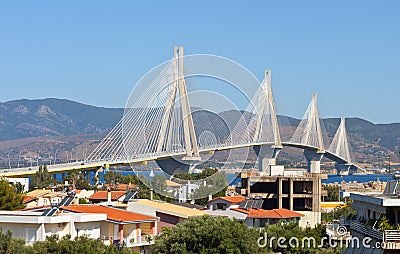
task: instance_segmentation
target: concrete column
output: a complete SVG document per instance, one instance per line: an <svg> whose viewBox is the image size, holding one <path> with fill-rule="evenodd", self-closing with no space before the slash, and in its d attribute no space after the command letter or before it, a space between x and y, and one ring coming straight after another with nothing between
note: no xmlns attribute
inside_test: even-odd
<svg viewBox="0 0 400 254"><path fill-rule="evenodd" d="M73 239L77 236L76 234L76 230L74 221L71 220L70 224L69 222L69 234L71 235L71 239Z"/></svg>
<svg viewBox="0 0 400 254"><path fill-rule="evenodd" d="M142 242L141 235L141 229L140 224L136 224L136 230L137 238L137 242L140 243Z"/></svg>
<svg viewBox="0 0 400 254"><path fill-rule="evenodd" d="M46 224L42 223L39 228L37 234L37 240L40 241L45 241L46 237L45 236L45 225Z"/></svg>
<svg viewBox="0 0 400 254"><path fill-rule="evenodd" d="M337 172L337 175L341 175L343 173L347 174L349 173L352 166L350 165L352 164L343 164L335 163L334 165Z"/></svg>
<svg viewBox="0 0 400 254"><path fill-rule="evenodd" d="M256 153L258 157L258 163L259 171L264 173L265 171L266 175L270 175L270 166L276 165L276 159L281 149L281 147L272 147L269 145L262 145L260 146L256 146L253 148Z"/></svg>
<svg viewBox="0 0 400 254"><path fill-rule="evenodd" d="M282 207L282 197L283 191L282 192L283 187L282 189L283 185L282 187L283 184L282 179L280 176L278 179L278 208L281 209Z"/></svg>
<svg viewBox="0 0 400 254"><path fill-rule="evenodd" d="M308 150L304 150L303 154L305 155L308 165L308 172L311 173L320 173L320 162L323 157L324 153L316 152L318 151Z"/></svg>
<svg viewBox="0 0 400 254"><path fill-rule="evenodd" d="M293 179L294 178L290 177L289 184L289 189L290 187L289 194L290 210L293 210L294 208L293 198L294 186L293 187L294 183Z"/></svg>
<svg viewBox="0 0 400 254"><path fill-rule="evenodd" d="M134 224L134 226L135 228L131 231L129 235L128 234L129 241L133 239L134 239L135 242L137 242L136 236L137 238L136 231L136 224Z"/></svg>

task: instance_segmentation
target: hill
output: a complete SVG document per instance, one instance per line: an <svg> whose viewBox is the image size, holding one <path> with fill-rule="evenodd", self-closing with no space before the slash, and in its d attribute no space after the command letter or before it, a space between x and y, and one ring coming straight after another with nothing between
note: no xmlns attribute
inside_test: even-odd
<svg viewBox="0 0 400 254"><path fill-rule="evenodd" d="M100 141L108 131L112 129L122 116L124 109L120 108L108 108L91 106L68 100L51 98L38 100L17 100L0 103L0 165L8 165L8 155L13 163L18 160L26 164L37 158L50 161L58 158L65 161L72 158L78 159L86 156ZM345 122L350 142L357 162L370 164L385 163L388 151L400 151L400 123L384 124L375 124L360 118L348 118ZM301 120L284 116L277 116L283 140L288 140ZM338 118L323 119L323 124L327 132L327 140L325 146L329 148L329 142L333 137L340 122ZM234 111L221 112L221 116L227 121L229 126L233 126L243 112ZM287 155L290 161L299 157L299 151L284 150L283 154ZM397 152L391 161L399 161ZM249 118L248 112L245 118Z"/></svg>
<svg viewBox="0 0 400 254"><path fill-rule="evenodd" d="M52 99L30 100L17 100L0 103L0 141L10 140L31 137L36 137L46 135L51 135L55 136L64 135L87 134L100 133L113 127L121 117L123 109L106 108L91 106L68 100L50 98Z"/></svg>

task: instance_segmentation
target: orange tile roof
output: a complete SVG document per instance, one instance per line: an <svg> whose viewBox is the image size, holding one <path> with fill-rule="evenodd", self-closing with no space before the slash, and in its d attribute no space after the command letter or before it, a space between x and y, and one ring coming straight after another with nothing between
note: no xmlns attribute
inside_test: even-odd
<svg viewBox="0 0 400 254"><path fill-rule="evenodd" d="M107 219L112 221L121 222L127 222L150 221L155 221L159 220L155 217L134 213L119 209L104 206L96 205L71 205L69 206L62 206L61 209L67 211L78 213L98 213L107 214Z"/></svg>
<svg viewBox="0 0 400 254"><path fill-rule="evenodd" d="M274 209L270 210L258 209L253 209L253 208L246 210L247 209L236 208L232 208L232 210L238 211L247 214L249 218L260 218L281 219L285 219L299 217L305 216L303 214L299 213L286 209Z"/></svg>
<svg viewBox="0 0 400 254"><path fill-rule="evenodd" d="M108 191L100 191L96 192L88 198L90 199L88 200L107 200L108 195ZM126 193L125 191L111 191L111 200L114 201L118 199Z"/></svg>
<svg viewBox="0 0 400 254"><path fill-rule="evenodd" d="M28 203L37 199L37 197L31 196L25 196L23 200L23 201L24 204Z"/></svg>
<svg viewBox="0 0 400 254"><path fill-rule="evenodd" d="M213 201L218 199L222 199L228 202L233 203L239 203L246 199L245 198L244 196L225 196L223 197L218 197L211 200L208 202Z"/></svg>
<svg viewBox="0 0 400 254"><path fill-rule="evenodd" d="M116 189L121 191L125 190L129 190L137 188L137 186L133 184L117 184L117 185L115 184L110 186L110 184L104 184L105 187L111 187L112 189Z"/></svg>

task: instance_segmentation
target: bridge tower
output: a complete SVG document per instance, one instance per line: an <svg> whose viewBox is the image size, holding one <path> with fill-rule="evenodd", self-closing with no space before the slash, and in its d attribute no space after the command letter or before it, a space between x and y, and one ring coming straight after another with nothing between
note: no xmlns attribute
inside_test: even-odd
<svg viewBox="0 0 400 254"><path fill-rule="evenodd" d="M167 134L167 127L173 119L176 101L179 99L180 101L183 125L184 142L186 155L182 160L200 160L199 150L195 133L193 121L187 91L184 75L184 61L183 55L184 51L182 46L174 46L173 71L174 79L169 88L169 94L163 117L157 148L157 152L161 151L165 142L166 134L171 136L171 128L168 129L170 130ZM177 98L177 93L180 96Z"/></svg>
<svg viewBox="0 0 400 254"><path fill-rule="evenodd" d="M343 174L347 174L351 171L350 170L354 168L351 151L350 148L348 141L346 129L345 124L345 118L342 117L339 126L335 135L328 150L339 157L345 160L346 162L341 163L339 162L335 162L335 166L338 175L342 173Z"/></svg>
<svg viewBox="0 0 400 254"><path fill-rule="evenodd" d="M321 125L319 117L318 109L317 104L317 95L313 93L311 102L302 120L299 124L291 140L292 143L296 144L300 147L303 146L312 147L316 148L312 150L305 149L303 153L305 155L308 165L308 172L313 173L320 173L320 163L324 155L325 150L324 145Z"/></svg>
<svg viewBox="0 0 400 254"><path fill-rule="evenodd" d="M279 129L276 113L272 90L272 74L271 70L264 70L264 78L261 87L261 92L263 93L261 97L262 99L257 117L256 125L256 129L254 133L253 142L256 143L262 141L267 141L262 137L264 133L269 131L262 128L266 128L264 118L271 118L267 120L270 122L272 132L273 144L272 146L268 145L255 146L254 149L258 156L259 171L265 172L269 175L270 167L276 165L276 158L282 148L282 144Z"/></svg>

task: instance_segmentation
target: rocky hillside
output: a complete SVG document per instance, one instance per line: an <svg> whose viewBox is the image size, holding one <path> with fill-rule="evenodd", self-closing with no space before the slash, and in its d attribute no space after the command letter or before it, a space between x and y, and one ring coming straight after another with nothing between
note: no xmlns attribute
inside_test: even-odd
<svg viewBox="0 0 400 254"><path fill-rule="evenodd" d="M123 113L123 109L102 108L87 105L63 99L44 99L42 100L18 100L0 103L0 141L10 140L31 137L36 137L46 135L56 136L65 135L86 134L99 133L111 128L117 123Z"/></svg>
<svg viewBox="0 0 400 254"><path fill-rule="evenodd" d="M15 162L19 157L23 157L26 161L28 157L34 158L45 154L49 157L57 151L60 155L65 157L75 148L75 157L89 153L101 139L119 120L124 112L122 108L106 108L91 106L68 100L60 99L43 99L41 100L18 100L0 103L0 164L8 163L8 153ZM373 164L380 161L384 162L387 158L386 154L390 151L396 152L391 161L400 161L397 156L400 149L400 123L384 124L375 124L359 118L348 118L346 124L349 139L357 162ZM283 140L288 140L298 124L300 120L284 116L279 116L278 121L280 125ZM326 147L329 147L329 140L333 138L340 121L337 117L322 120L328 135ZM240 116L241 112L237 111L222 112L222 117L232 125ZM282 151L291 161L298 157L299 151L289 151ZM80 155L76 154L78 150Z"/></svg>

